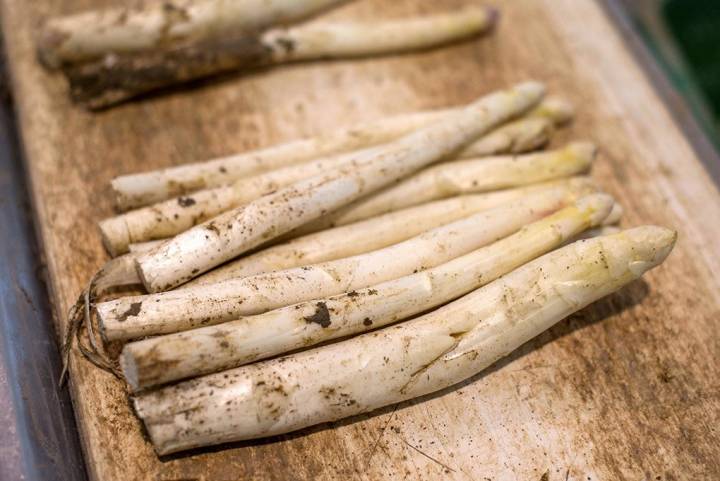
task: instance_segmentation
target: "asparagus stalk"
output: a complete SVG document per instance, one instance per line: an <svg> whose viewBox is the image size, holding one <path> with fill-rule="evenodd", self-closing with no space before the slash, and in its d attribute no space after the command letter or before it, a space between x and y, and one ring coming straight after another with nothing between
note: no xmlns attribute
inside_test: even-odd
<svg viewBox="0 0 720 481"><path fill-rule="evenodd" d="M132 389L136 390L234 367L330 340L377 328L431 309L467 293L557 247L586 229L596 226L610 213L613 199L603 193L582 198L574 204L525 227L515 234L430 269L339 296L305 302L223 324L133 342L124 347L120 360L124 375Z"/></svg>
<svg viewBox="0 0 720 481"><path fill-rule="evenodd" d="M375 194L367 196L301 227L293 232L293 237L365 219L421 203L461 194L484 192L511 187L515 187L584 173L589 169L596 154L596 147L588 142L574 142L564 148L552 151L518 156L501 156L489 158L474 159L442 164L426 169L396 185L391 186Z"/></svg>
<svg viewBox="0 0 720 481"><path fill-rule="evenodd" d="M330 23L312 23L290 28L277 28L258 33L236 32L232 34L184 45L131 54L119 55L65 68L64 71L70 82L72 99L91 108L103 108L154 90L225 72L306 60L356 57L404 52L435 47L479 35L489 30L495 23L497 16L495 9L471 7L449 13L390 21Z"/></svg>
<svg viewBox="0 0 720 481"><path fill-rule="evenodd" d="M177 236L153 250L138 257L135 265L148 292L164 291L186 282L194 277L257 246L406 176L466 145L495 126L528 110L538 103L545 90L540 83L526 82L506 91L500 91L484 97L465 108L447 115L444 119L387 144L363 158L356 159L351 166L345 166L298 182L241 207L229 211L204 224L195 227Z"/></svg>
<svg viewBox="0 0 720 481"><path fill-rule="evenodd" d="M38 47L39 57L48 68L57 68L64 64L83 62L102 58L109 55L141 53L176 47L222 37L229 34L252 33L272 25L291 23L348 0L171 0L152 4L140 9L116 8L90 11L49 19L43 27Z"/></svg>
<svg viewBox="0 0 720 481"><path fill-rule="evenodd" d="M188 196L182 196L128 212L102 221L100 227L104 244L112 256L127 252L129 244L171 237L230 209L250 202L293 183L345 165L351 165L354 160L375 151L372 147L363 150L340 154L310 162L291 166L236 180L233 185L202 190ZM552 125L548 118L532 117L513 122L493 131L459 152L456 157L460 158L487 155L505 148L509 152L535 148L549 139Z"/></svg>
<svg viewBox="0 0 720 481"><path fill-rule="evenodd" d="M532 186L482 194L460 196L411 207L372 218L306 235L230 262L192 280L181 288L248 276L343 258L382 248L402 241L436 227L544 190L560 190L569 200L597 191L597 187L588 177L577 177Z"/></svg>
<svg viewBox="0 0 720 481"><path fill-rule="evenodd" d="M674 232L661 227L644 226L609 236L576 242L539 258L446 306L414 320L327 346L206 376L134 397L134 405L158 453L165 454L201 446L286 433L305 427L362 413L449 387L474 375L567 316L632 281L664 260L672 248L676 237Z"/></svg>
<svg viewBox="0 0 720 481"><path fill-rule="evenodd" d="M295 141L264 149L176 167L117 177L111 183L118 207L123 210L156 203L174 197L186 195L199 190L227 185L241 178L251 176L320 158L369 147L390 141L427 125L458 109L446 109L411 113L389 117L324 134L313 138ZM548 121L555 125L561 125L569 121L574 114L571 106L562 99L549 98L533 110L523 119L504 125L484 136L469 148L473 151L469 156L478 156L508 152L518 153L530 150L548 140L542 137L550 134L550 129L544 128Z"/></svg>
<svg viewBox="0 0 720 481"><path fill-rule="evenodd" d="M101 331L107 340L130 339L149 335L169 333L227 321L307 300L325 297L372 285L432 267L513 233L525 225L573 201L564 192L550 191L535 194L500 207L482 212L437 228L392 246L348 258L242 278L229 279L225 281L150 295L127 297L97 304L96 308Z"/></svg>

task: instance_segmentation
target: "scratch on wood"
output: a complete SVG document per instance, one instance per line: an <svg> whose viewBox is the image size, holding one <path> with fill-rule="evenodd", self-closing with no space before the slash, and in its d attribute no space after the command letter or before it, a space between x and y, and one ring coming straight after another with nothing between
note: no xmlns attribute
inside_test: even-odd
<svg viewBox="0 0 720 481"><path fill-rule="evenodd" d="M406 445L427 458L441 466L445 469L451 472L455 472L455 469L452 468L433 457L426 453L421 450L404 439L404 438L400 437L401 441Z"/></svg>
<svg viewBox="0 0 720 481"><path fill-rule="evenodd" d="M383 436L386 429L391 421L395 415L397 410L397 406L395 406L392 412L381 429L376 439L373 443L369 456L366 462L365 471L370 464L370 463L378 447L380 441Z"/></svg>

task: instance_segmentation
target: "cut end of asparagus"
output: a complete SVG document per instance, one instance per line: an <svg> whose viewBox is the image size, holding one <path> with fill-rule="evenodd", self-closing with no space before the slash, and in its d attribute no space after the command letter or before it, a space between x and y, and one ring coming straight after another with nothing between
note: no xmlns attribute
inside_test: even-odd
<svg viewBox="0 0 720 481"><path fill-rule="evenodd" d="M133 392L137 391L139 388L139 378L137 364L135 361L134 357L128 350L126 344L119 358L120 366L124 377Z"/></svg>
<svg viewBox="0 0 720 481"><path fill-rule="evenodd" d="M60 32L54 29L50 22L48 22L43 26L40 34L37 40L37 57L41 64L48 69L56 69L60 67L62 63L61 59L56 54L57 50L64 40L64 35Z"/></svg>
<svg viewBox="0 0 720 481"><path fill-rule="evenodd" d="M131 241L128 226L122 217L114 217L103 220L99 224L99 228L101 233L103 245L111 256L114 257L128 252L128 247Z"/></svg>
<svg viewBox="0 0 720 481"><path fill-rule="evenodd" d="M175 192L166 185L163 185L161 173L150 173L123 175L115 178L111 180L111 188L115 195L115 201L117 208L121 211L125 211L138 206L151 204L172 196ZM198 188L204 188L202 182L198 181Z"/></svg>

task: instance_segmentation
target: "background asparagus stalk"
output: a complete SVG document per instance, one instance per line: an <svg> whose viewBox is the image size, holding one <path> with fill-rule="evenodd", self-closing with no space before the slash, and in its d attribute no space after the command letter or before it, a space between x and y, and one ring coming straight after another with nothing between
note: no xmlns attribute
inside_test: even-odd
<svg viewBox="0 0 720 481"><path fill-rule="evenodd" d="M225 211L252 201L293 183L345 165L351 165L354 160L372 153L381 146L324 158L271 171L247 178L238 179L232 185L202 190L188 196L182 196L103 220L99 224L104 244L112 256L127 252L129 244L170 237L180 233ZM477 140L452 157L464 158L488 155L505 147L507 152L517 152L531 149L548 142L553 126L548 118L529 117L502 126Z"/></svg>
<svg viewBox="0 0 720 481"><path fill-rule="evenodd" d="M417 112L388 117L306 139L294 141L263 149L216 159L147 172L120 176L114 179L111 184L118 208L122 210L153 204L170 198L189 194L202 189L224 186L242 178L324 157L366 148L390 141L440 119L455 109L451 109ZM516 153L532 149L532 144L546 141L536 129L523 125L525 120L521 119L500 127L478 140L475 149L479 152L494 154L507 152ZM526 120L539 119L544 126L547 120L558 126L567 123L574 114L572 106L560 98L548 98L526 115Z"/></svg>
<svg viewBox="0 0 720 481"><path fill-rule="evenodd" d="M241 258L218 267L180 287L181 288L242 277L348 257L388 246L405 240L425 231L487 209L493 208L544 190L556 190L570 200L599 190L588 177L576 177L532 186L482 194L460 196L411 207L354 223L306 235Z"/></svg>
<svg viewBox="0 0 720 481"><path fill-rule="evenodd" d="M70 82L71 98L91 108L102 108L154 90L225 72L303 60L353 57L403 52L434 47L468 38L488 31L497 20L497 11L487 8L471 7L449 13L399 20L358 23L313 23L286 29L271 29L261 33L240 32L186 45L130 54L113 56L110 60L104 59L66 67L64 71Z"/></svg>
<svg viewBox="0 0 720 481"><path fill-rule="evenodd" d="M138 257L136 265L147 292L164 291L186 282L194 277L255 247L404 177L462 147L499 124L528 110L539 103L544 93L544 86L535 82L526 82L511 89L490 94L459 111L447 115L445 119L393 141L365 159L359 159L353 167L344 167L298 182L246 205L227 212L204 224L195 227L162 244L157 248Z"/></svg>
<svg viewBox="0 0 720 481"><path fill-rule="evenodd" d="M353 202L297 229L291 235L296 236L354 222L421 203L457 195L515 187L584 173L589 170L597 152L595 146L588 142L574 142L562 149L519 156L505 156L459 161L435 166L424 170L398 184Z"/></svg>
<svg viewBox="0 0 720 481"><path fill-rule="evenodd" d="M529 223L557 210L573 200L567 197L567 192L547 191L522 198L507 205L479 213L429 231L400 243L361 255L318 264L192 287L151 295L126 297L97 304L96 308L101 331L107 340L129 339L149 335L175 332L203 325L214 324L304 301L346 292L396 278L440 264L512 233Z"/></svg>
<svg viewBox="0 0 720 481"><path fill-rule="evenodd" d="M134 391L165 383L218 371L383 326L409 317L450 301L483 285L560 245L588 228L599 225L608 214L613 204L612 198L603 194L593 194L549 216L524 227L518 232L487 246L430 269L339 296L310 301L226 323L129 343L123 349L120 361L125 378Z"/></svg>
<svg viewBox="0 0 720 481"><path fill-rule="evenodd" d="M110 55L150 52L240 33L252 33L270 26L296 21L348 0L171 0L162 2L155 2L141 9L117 8L90 11L49 19L43 27L38 47L39 57L47 67L54 68L66 64L98 59Z"/></svg>
<svg viewBox="0 0 720 481"><path fill-rule="evenodd" d="M569 315L637 278L663 261L672 248L676 237L674 232L660 227L645 226L614 235L576 242L537 259L448 305L412 321L316 349L195 379L133 398L135 409L143 421L158 454L165 454L201 446L279 434L365 412L446 388L472 376Z"/></svg>

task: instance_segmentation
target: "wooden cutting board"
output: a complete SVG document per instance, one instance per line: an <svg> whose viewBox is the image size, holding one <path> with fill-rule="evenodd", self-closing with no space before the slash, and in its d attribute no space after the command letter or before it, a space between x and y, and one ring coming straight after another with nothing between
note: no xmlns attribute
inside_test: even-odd
<svg viewBox="0 0 720 481"><path fill-rule="evenodd" d="M565 96L579 108L578 119L561 139L593 139L603 148L593 175L625 206L625 226L651 222L679 229L679 243L666 263L640 281L568 319L462 386L365 416L261 441L245 442L158 459L131 411L121 384L76 356L72 364L71 390L90 474L93 480L252 480L421 479L485 480L720 479L720 196L700 163L599 6L590 0L536 0L490 1L502 8L502 22L494 36L443 49L411 55L354 61L323 62L285 67L215 82L193 89L93 114L70 105L62 77L43 71L35 60L32 36L42 17L116 3L111 0L2 0L2 21L38 226L50 274L50 287L58 324L64 324L67 310L93 272L106 260L95 223L113 212L107 182L118 174L184 163L263 146L382 115L464 103L487 91L529 78L545 81L552 92ZM376 18L453 8L474 0L360 0L331 14L336 18Z"/></svg>

